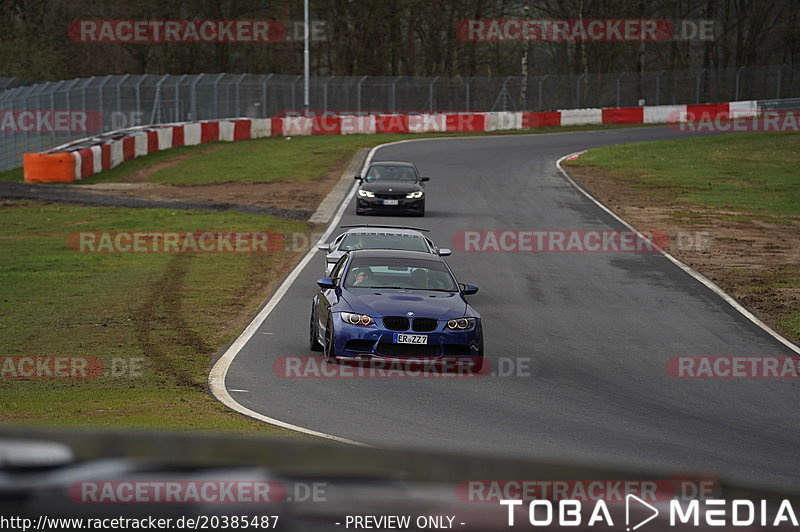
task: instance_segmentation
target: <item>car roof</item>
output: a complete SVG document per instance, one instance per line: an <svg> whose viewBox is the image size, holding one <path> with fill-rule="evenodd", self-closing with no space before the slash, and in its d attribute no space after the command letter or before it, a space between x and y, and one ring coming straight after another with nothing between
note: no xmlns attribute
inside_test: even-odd
<svg viewBox="0 0 800 532"><path fill-rule="evenodd" d="M414 163L409 162L397 161L372 161L370 166L382 165L405 166L411 167L415 167Z"/></svg>
<svg viewBox="0 0 800 532"><path fill-rule="evenodd" d="M398 234L419 237L424 237L420 231L411 229L406 229L382 227L359 227L357 228L351 228L344 232L347 234L391 234L396 235Z"/></svg>
<svg viewBox="0 0 800 532"><path fill-rule="evenodd" d="M353 250L348 253L354 258L375 258L379 259L392 258L403 258L429 260L439 262L445 262L437 255L420 251L398 250L376 249L366 249L362 250Z"/></svg>

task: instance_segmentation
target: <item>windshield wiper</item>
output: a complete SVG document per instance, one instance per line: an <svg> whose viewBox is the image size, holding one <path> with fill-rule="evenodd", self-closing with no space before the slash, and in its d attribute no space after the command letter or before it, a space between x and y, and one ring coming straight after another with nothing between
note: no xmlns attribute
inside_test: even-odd
<svg viewBox="0 0 800 532"><path fill-rule="evenodd" d="M425 288L421 289L417 289L419 290L434 291L438 292L455 293L458 291L454 290L440 289L428 288Z"/></svg>

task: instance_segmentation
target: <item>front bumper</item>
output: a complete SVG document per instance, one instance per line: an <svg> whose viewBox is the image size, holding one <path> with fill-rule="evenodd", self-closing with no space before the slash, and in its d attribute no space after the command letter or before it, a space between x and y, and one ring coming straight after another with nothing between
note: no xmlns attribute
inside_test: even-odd
<svg viewBox="0 0 800 532"><path fill-rule="evenodd" d="M337 358L356 360L360 359L379 358L403 360L450 360L456 358L471 360L482 355L482 327L479 319L474 328L467 330L450 330L445 328L446 320L439 320L436 329L430 332L400 331L387 329L381 325L381 318L377 318L378 325L364 327L351 325L341 320L337 315L334 330L334 352ZM422 334L427 336L427 344L401 344L393 342L395 333L414 334Z"/></svg>
<svg viewBox="0 0 800 532"><path fill-rule="evenodd" d="M367 213L421 213L424 208L424 198L412 199L408 199L404 197L396 198L399 205L383 205L384 199L378 198L367 198L357 197L357 209L362 212Z"/></svg>

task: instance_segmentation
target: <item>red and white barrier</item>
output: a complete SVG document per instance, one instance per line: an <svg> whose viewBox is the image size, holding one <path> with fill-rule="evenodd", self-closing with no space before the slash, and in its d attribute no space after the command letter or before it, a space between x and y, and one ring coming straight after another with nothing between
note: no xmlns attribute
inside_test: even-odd
<svg viewBox="0 0 800 532"><path fill-rule="evenodd" d="M663 105L661 106L649 106L643 108L643 123L670 123L677 122L681 120L685 120L686 105Z"/></svg>
<svg viewBox="0 0 800 532"><path fill-rule="evenodd" d="M561 117L561 126L584 125L599 125L603 123L602 118L602 113L603 109L573 109L569 110L559 110Z"/></svg>
<svg viewBox="0 0 800 532"><path fill-rule="evenodd" d="M408 129L410 133L418 133L443 132L447 131L446 124L446 115L442 114L413 114L408 116Z"/></svg>
<svg viewBox="0 0 800 532"><path fill-rule="evenodd" d="M738 102L730 102L728 105L731 118L739 118L754 117L758 116L759 112L757 101L740 101Z"/></svg>
<svg viewBox="0 0 800 532"><path fill-rule="evenodd" d="M341 134L375 134L377 130L375 115L370 115L366 116L342 116L341 119L340 126Z"/></svg>
<svg viewBox="0 0 800 532"><path fill-rule="evenodd" d="M282 121L281 134L284 136L292 136L311 135L313 128L313 118L303 117L285 117L287 118L276 119ZM273 119L273 125L274 123L275 119Z"/></svg>
<svg viewBox="0 0 800 532"><path fill-rule="evenodd" d="M247 118L160 125L118 131L103 137L78 141L38 154L25 154L25 181L40 182L77 180L115 167L127 160L174 147L220 141L236 141L273 136L451 132L480 132L574 125L670 123L697 120L723 120L758 116L760 112L756 101L735 102L692 105L670 105L622 108L578 109L538 112L498 112L348 115L315 117ZM78 149L70 147L90 142L91 146Z"/></svg>
<svg viewBox="0 0 800 532"><path fill-rule="evenodd" d="M521 129L522 127L522 118L524 113L520 112L488 112L490 113L485 113L487 117L486 131L508 130Z"/></svg>

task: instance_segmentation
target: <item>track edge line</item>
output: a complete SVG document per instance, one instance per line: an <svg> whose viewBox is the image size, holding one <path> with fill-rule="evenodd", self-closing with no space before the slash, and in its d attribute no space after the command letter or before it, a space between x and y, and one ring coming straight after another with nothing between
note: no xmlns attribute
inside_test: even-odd
<svg viewBox="0 0 800 532"><path fill-rule="evenodd" d="M329 434L289 423L261 414L238 403L230 394L225 385L225 381L229 368L240 351L253 336L292 285L301 272L317 252L317 245L325 242L341 219L358 185L355 182L341 202L325 231L307 253L284 280L272 296L239 336L232 343L209 371L208 380L211 395L226 406L243 415L274 426L317 437L360 447L375 447L372 445ZM371 148L364 162L364 169L368 166L377 150L388 145L405 142L406 141L396 141L379 145Z"/></svg>
<svg viewBox="0 0 800 532"><path fill-rule="evenodd" d="M795 353L800 354L800 347L799 347L776 331L748 310L711 280L674 257L662 248L658 248L660 253L677 266L719 296L736 310L764 331ZM555 164L557 168L569 183L603 210L636 234L640 238L647 238L626 221L597 199L571 177L562 166L562 162L566 159L579 156L589 150L583 150L576 152L570 153L559 158Z"/></svg>

